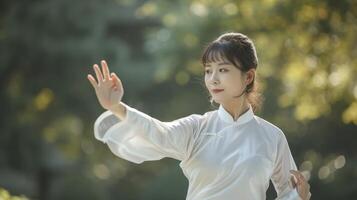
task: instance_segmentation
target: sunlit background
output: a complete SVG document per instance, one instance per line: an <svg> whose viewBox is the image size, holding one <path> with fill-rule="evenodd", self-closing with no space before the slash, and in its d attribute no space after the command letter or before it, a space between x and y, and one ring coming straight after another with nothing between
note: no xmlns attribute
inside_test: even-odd
<svg viewBox="0 0 357 200"><path fill-rule="evenodd" d="M94 120L104 111L98 103L94 91L86 77L88 73L93 74L92 65L106 59L111 70L117 73L124 85L124 102L162 121L168 121L194 113L203 113L213 109L203 86L203 70L199 60L204 46L224 32L236 31L248 35L255 43L259 59L258 76L265 99L262 110L256 114L279 126L285 133L298 168L306 175L311 185L312 199L337 200L357 200L357 1L309 0L292 1L270 0L233 1L223 0L151 0L89 0L5 1L0 3L0 165L0 199L76 200L80 199L95 200L184 200L187 192L187 182L176 160L166 158L159 161L148 161L138 165L114 156L106 146L93 137ZM275 191L271 184L267 193L267 199L275 199Z"/></svg>

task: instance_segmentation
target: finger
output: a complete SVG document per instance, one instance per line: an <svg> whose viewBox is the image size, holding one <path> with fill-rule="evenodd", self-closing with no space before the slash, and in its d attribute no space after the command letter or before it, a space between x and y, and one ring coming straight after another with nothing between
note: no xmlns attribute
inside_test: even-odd
<svg viewBox="0 0 357 200"><path fill-rule="evenodd" d="M94 89L98 88L97 87L97 84L93 76L88 74L88 76L87 77Z"/></svg>
<svg viewBox="0 0 357 200"><path fill-rule="evenodd" d="M294 170L290 170L290 173L296 177L297 179L299 175L298 172Z"/></svg>
<svg viewBox="0 0 357 200"><path fill-rule="evenodd" d="M113 74L112 72L111 77L113 81L113 86L112 86L116 92L119 88L119 83L115 76Z"/></svg>
<svg viewBox="0 0 357 200"><path fill-rule="evenodd" d="M296 182L296 181L294 177L295 176L291 176L291 182L294 189L297 185Z"/></svg>
<svg viewBox="0 0 357 200"><path fill-rule="evenodd" d="M291 170L290 169L290 173L292 173L292 174L295 178L296 179L296 183L297 185L301 185L302 180L301 182L301 176L299 175L301 175L299 171Z"/></svg>
<svg viewBox="0 0 357 200"><path fill-rule="evenodd" d="M96 64L94 64L93 67L95 71L97 77L98 83L104 82L103 81L103 77L98 65Z"/></svg>
<svg viewBox="0 0 357 200"><path fill-rule="evenodd" d="M304 175L300 172L298 178L301 182L307 182Z"/></svg>
<svg viewBox="0 0 357 200"><path fill-rule="evenodd" d="M104 61L106 60L102 60L101 63L104 76L105 81L106 80L109 80L110 79L109 70L109 69L106 62Z"/></svg>
<svg viewBox="0 0 357 200"><path fill-rule="evenodd" d="M113 83L111 87L115 89L113 90L117 90L118 85L117 87L118 84L117 81L116 82L114 75L113 77L113 73L111 73L111 75L110 75L112 80L112 84Z"/></svg>
<svg viewBox="0 0 357 200"><path fill-rule="evenodd" d="M296 178L300 179L304 179L304 177L300 171L292 170L290 170L290 173L294 174Z"/></svg>
<svg viewBox="0 0 357 200"><path fill-rule="evenodd" d="M114 73L112 73L112 76L114 80L116 86L118 87L122 87L122 83L119 77Z"/></svg>

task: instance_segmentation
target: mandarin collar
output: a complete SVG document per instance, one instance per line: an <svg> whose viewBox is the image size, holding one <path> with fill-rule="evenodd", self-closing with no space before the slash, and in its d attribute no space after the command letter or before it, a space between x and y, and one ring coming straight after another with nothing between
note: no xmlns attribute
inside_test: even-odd
<svg viewBox="0 0 357 200"><path fill-rule="evenodd" d="M235 121L228 111L220 104L218 111L218 116L219 114L220 119L227 123L232 124L230 123L243 124L253 119L254 115L254 113L251 104L249 104L249 109Z"/></svg>

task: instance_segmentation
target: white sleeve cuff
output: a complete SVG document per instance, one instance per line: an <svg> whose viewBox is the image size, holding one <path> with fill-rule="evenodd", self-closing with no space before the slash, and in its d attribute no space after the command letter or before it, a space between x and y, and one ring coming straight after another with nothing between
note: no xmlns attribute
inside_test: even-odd
<svg viewBox="0 0 357 200"><path fill-rule="evenodd" d="M112 112L108 110L101 114L96 120L94 124L94 134L96 139L102 141L103 143L107 143L108 139L110 136L111 130L113 130L115 126L116 127L121 126L128 123L134 116L133 112L131 107L124 104L126 108L126 114L125 119L121 120Z"/></svg>

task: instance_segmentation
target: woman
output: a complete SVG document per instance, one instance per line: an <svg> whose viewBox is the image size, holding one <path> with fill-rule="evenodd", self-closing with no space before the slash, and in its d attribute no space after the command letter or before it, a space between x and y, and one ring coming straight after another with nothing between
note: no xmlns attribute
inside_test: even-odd
<svg viewBox="0 0 357 200"><path fill-rule="evenodd" d="M186 200L229 200L238 199L247 200L251 199L262 200L266 198L266 193L271 179L277 192L277 199L286 200L300 199L305 200L310 198L309 185L301 173L297 169L293 159L285 136L279 128L254 114L259 105L256 93L255 75L258 64L258 60L253 42L246 36L240 33L227 33L222 35L208 45L202 56L202 63L205 68L205 84L211 96L211 100L219 104L219 108L201 115L194 114L169 122L162 122L121 102L124 92L121 81L115 73L110 73L106 62L102 61L102 73L98 65L94 65L97 81L89 74L88 79L94 88L98 99L102 107L108 110L96 120L94 130L97 139L107 144L113 153L122 158L135 163L140 163L150 160L158 160L168 156L181 161L180 166L189 182Z"/></svg>

